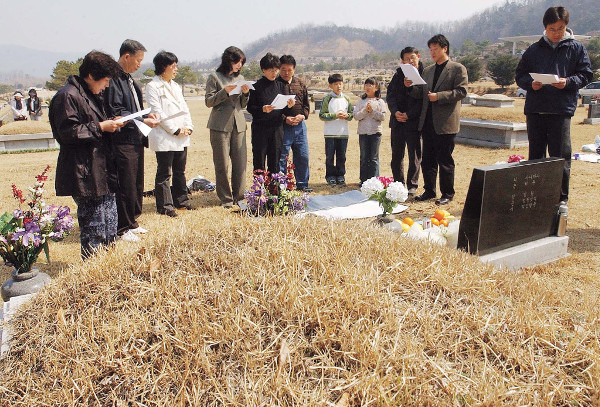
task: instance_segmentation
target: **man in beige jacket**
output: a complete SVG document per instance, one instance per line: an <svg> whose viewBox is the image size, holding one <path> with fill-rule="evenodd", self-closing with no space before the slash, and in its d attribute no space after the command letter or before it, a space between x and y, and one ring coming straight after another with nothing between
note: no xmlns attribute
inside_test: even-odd
<svg viewBox="0 0 600 407"><path fill-rule="evenodd" d="M454 198L454 170L455 166L452 154L455 144L455 137L459 130L461 101L465 97L467 92L468 78L466 68L459 63L450 61L448 55L450 47L449 42L444 35L440 34L434 36L427 42L434 64L424 69L423 78L427 84L420 86L412 86L409 92L412 97L422 99L422 108L418 130L422 132L423 146L422 167L425 192L415 198L418 202L436 198L436 180L439 166L441 198L436 200L436 204L441 205L447 204ZM411 86L412 82L405 79L405 86Z"/></svg>

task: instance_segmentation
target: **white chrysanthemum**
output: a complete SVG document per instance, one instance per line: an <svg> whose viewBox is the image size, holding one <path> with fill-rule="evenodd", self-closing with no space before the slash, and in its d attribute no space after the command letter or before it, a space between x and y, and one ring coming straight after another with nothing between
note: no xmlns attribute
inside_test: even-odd
<svg viewBox="0 0 600 407"><path fill-rule="evenodd" d="M405 202L408 197L408 191L406 187L400 182L393 182L388 185L386 193L386 198L394 202Z"/></svg>
<svg viewBox="0 0 600 407"><path fill-rule="evenodd" d="M361 187L361 194L367 198L369 198L374 194L383 191L384 189L383 183L378 179L376 177L372 177L363 183Z"/></svg>

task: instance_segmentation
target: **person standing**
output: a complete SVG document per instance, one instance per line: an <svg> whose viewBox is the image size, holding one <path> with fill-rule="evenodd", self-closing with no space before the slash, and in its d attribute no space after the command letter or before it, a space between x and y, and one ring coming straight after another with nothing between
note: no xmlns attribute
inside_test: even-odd
<svg viewBox="0 0 600 407"><path fill-rule="evenodd" d="M245 80L240 72L247 59L242 50L234 46L230 46L224 50L221 59L221 63L216 72L209 75L206 85L205 103L207 107L212 108L207 126L210 130L210 140L213 153L213 161L215 169L216 189L217 195L223 207L230 208L236 203L244 199L247 158L246 131L247 127L243 109L247 107L249 96L249 88L246 84L241 87L241 92L229 95L237 86L235 82ZM229 163L231 163L231 185L229 181Z"/></svg>
<svg viewBox="0 0 600 407"><path fill-rule="evenodd" d="M436 198L436 181L439 167L439 180L441 197L434 202L438 205L445 205L452 201L455 193L454 186L454 176L455 164L452 155L455 145L455 138L460 128L460 115L461 101L467 94L468 77L466 69L462 64L450 60L448 55L450 47L449 41L443 34L437 34L428 40L428 45L434 64L424 69L422 77L427 84L422 86L412 86L412 80L404 79L405 86L412 87L409 91L411 96L418 99L422 99L422 108L419 123L419 129L422 133L423 147L423 154L421 163L424 182L424 193L415 197L416 201L424 201Z"/></svg>
<svg viewBox="0 0 600 407"><path fill-rule="evenodd" d="M409 95L408 89L404 84L404 73L399 66L388 87L386 99L390 111L391 145L392 156L391 163L392 174L395 181L405 183L410 197L415 197L418 186L422 154L421 141L419 130L419 119L423 104ZM416 48L408 46L401 51L402 64L411 64L418 70L419 74L423 75L423 65L420 60L420 53ZM407 151L408 165L406 180L404 176L404 164L405 150Z"/></svg>
<svg viewBox="0 0 600 407"><path fill-rule="evenodd" d="M42 115L41 102L37 95L37 91L33 88L31 88L28 93L29 97L26 101L27 109L29 113L30 119L33 121L40 121Z"/></svg>
<svg viewBox="0 0 600 407"><path fill-rule="evenodd" d="M271 104L278 94L286 94L286 86L280 81L276 81L279 70L281 64L277 56L268 53L260 59L260 66L264 76L254 84L254 90L250 90L250 98L247 109L252 116L252 141L253 163L254 170L265 169L265 160L267 164L266 169L274 175L280 171L279 164L283 139L283 116L295 102L290 99L286 108L282 110L277 109Z"/></svg>
<svg viewBox="0 0 600 407"><path fill-rule="evenodd" d="M187 149L190 144L190 137L193 131L193 125L188 107L184 99L182 89L174 80L178 71L176 55L170 52L160 51L153 59L156 76L146 86L146 98L148 105L161 120L160 125L151 130L148 136L149 148L156 153L157 167L155 179L155 191L156 205L158 213L174 217L178 216L174 208L190 210L196 209L190 203L186 182L185 171L187 156ZM181 112L185 114L171 119L165 120L171 116ZM171 188L171 173L174 182Z"/></svg>
<svg viewBox="0 0 600 407"><path fill-rule="evenodd" d="M326 154L326 182L331 186L339 185L344 186L346 169L345 168L346 156L349 134L349 129L348 122L352 120L353 116L353 108L349 98L342 93L343 87L343 76L337 72L328 77L329 88L332 92L324 97L319 115L320 119L324 121L325 152Z"/></svg>
<svg viewBox="0 0 600 407"><path fill-rule="evenodd" d="M110 153L110 139L107 135L122 127L123 123L107 119L102 102L98 95L109 85L110 79L119 75L119 65L111 56L97 51L92 51L85 56L79 70L79 76L70 76L65 84L52 99L49 110L49 119L53 135L60 147L57 163L55 187L57 196L72 196L77 205L77 214L80 231L81 257L85 260L101 247L113 242L117 235L117 211L114 191L109 181L110 167L108 162Z"/></svg>
<svg viewBox="0 0 600 407"><path fill-rule="evenodd" d="M376 78L370 77L365 80L364 87L365 92L358 101L354 109L354 116L359 122L357 131L359 135L360 155L360 184L371 178L379 176L379 150L383 128L382 123L385 119L387 109L386 104L381 98L380 85Z"/></svg>
<svg viewBox="0 0 600 407"><path fill-rule="evenodd" d="M293 155L294 172L296 180L297 189L306 192L310 192L313 190L308 186L309 178L309 149L307 135L307 130L305 122L308 118L310 110L307 88L302 80L295 76L296 63L295 58L291 55L282 55L280 59L281 66L278 80L282 81L287 86L287 94L296 96L295 103L289 112L285 113L285 120L283 126L283 142L279 167L281 172L287 173L287 159L291 148Z"/></svg>
<svg viewBox="0 0 600 407"><path fill-rule="evenodd" d="M13 114L13 121L23 121L27 120L27 107L23 100L23 96L21 92L17 91L13 93L13 98L10 102L11 109Z"/></svg>
<svg viewBox="0 0 600 407"><path fill-rule="evenodd" d="M126 125L113 135L113 158L116 169L117 197L118 219L118 234L124 241L139 241L138 233L148 232L138 224L137 219L142 214L142 206L144 182L144 147L148 141L133 121L129 121ZM111 82L105 93L105 106L108 117L125 116L143 110L143 102L141 89L130 75L138 70L145 55L146 49L142 44L137 41L128 39L123 42L120 48L118 64L121 68L120 75ZM159 123L155 114L151 114L141 120L151 127L156 127Z"/></svg>
<svg viewBox="0 0 600 407"><path fill-rule="evenodd" d="M585 47L574 39L572 30L568 28L569 14L565 7L551 7L546 10L542 20L545 30L539 41L531 45L524 53L516 69L516 83L527 92L524 110L526 118L529 146L529 160L546 157L546 150L550 156L564 159L564 165L560 197L564 203L568 202L571 161L570 123L578 102L578 90L588 84L593 77L590 60ZM534 81L530 73L554 74L559 78L558 82L545 85L538 81Z"/></svg>

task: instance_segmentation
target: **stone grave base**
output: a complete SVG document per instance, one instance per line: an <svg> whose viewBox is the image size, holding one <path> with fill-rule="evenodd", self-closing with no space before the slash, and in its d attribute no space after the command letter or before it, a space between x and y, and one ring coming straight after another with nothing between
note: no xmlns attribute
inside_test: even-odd
<svg viewBox="0 0 600 407"><path fill-rule="evenodd" d="M456 142L459 143L491 148L511 148L528 147L528 142L526 124L524 123L502 122L485 120L460 118L460 131L456 137Z"/></svg>
<svg viewBox="0 0 600 407"><path fill-rule="evenodd" d="M568 240L568 236L552 236L526 243L482 256L479 257L482 262L491 264L497 267L513 270L523 267L545 264L570 256L567 252Z"/></svg>
<svg viewBox="0 0 600 407"><path fill-rule="evenodd" d="M0 151L38 150L49 149L55 149L60 147L53 137L52 133L40 133L38 134L28 134L6 135L0 135Z"/></svg>

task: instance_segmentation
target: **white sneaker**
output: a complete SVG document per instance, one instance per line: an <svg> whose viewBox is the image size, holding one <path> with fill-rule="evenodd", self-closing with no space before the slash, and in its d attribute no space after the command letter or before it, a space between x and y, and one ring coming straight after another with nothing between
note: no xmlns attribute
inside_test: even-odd
<svg viewBox="0 0 600 407"><path fill-rule="evenodd" d="M129 242L136 242L142 240L137 235L132 232L132 229L121 235L121 240Z"/></svg>
<svg viewBox="0 0 600 407"><path fill-rule="evenodd" d="M138 226L138 227L134 229L130 229L129 231L135 234L143 234L148 233L148 230L140 226Z"/></svg>

